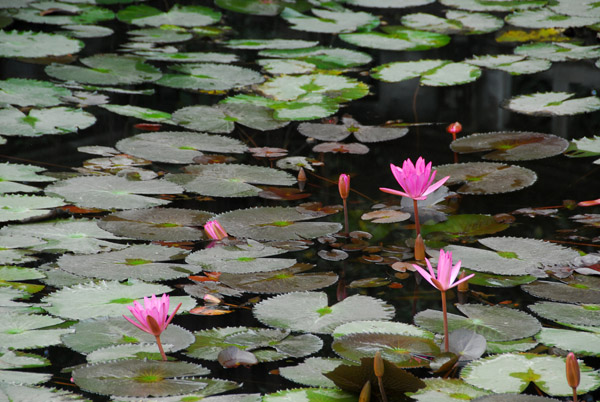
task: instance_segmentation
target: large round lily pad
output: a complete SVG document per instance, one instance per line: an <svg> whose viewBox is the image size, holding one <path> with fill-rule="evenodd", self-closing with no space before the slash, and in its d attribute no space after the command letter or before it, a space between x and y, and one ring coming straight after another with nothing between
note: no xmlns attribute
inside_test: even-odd
<svg viewBox="0 0 600 402"><path fill-rule="evenodd" d="M418 60L420 61L397 62L386 64L376 67L372 71L372 76L386 82L398 82L419 77L422 85L433 86L448 86L464 84L477 80L481 75L481 71L478 67L464 63L455 63L448 60Z"/></svg>
<svg viewBox="0 0 600 402"><path fill-rule="evenodd" d="M358 141L369 143L387 141L403 137L409 132L408 128L402 127L388 127L370 126L362 125L352 118L348 117L342 117L343 125L337 125L318 123L301 123L298 127L298 131L304 136L324 141L340 141L353 134Z"/></svg>
<svg viewBox="0 0 600 402"><path fill-rule="evenodd" d="M96 122L96 118L91 114L80 109L59 106L55 107L40 109L32 109L25 113L18 109L12 107L0 109L0 119L4 122L0 128L0 134L11 136L16 136L37 137L48 134L66 134L76 132L91 126Z"/></svg>
<svg viewBox="0 0 600 402"><path fill-rule="evenodd" d="M491 160L506 160L510 161L540 159L560 154L566 150L569 145L568 141L564 139L553 135L531 132L493 132L491 133L479 133L460 138L452 142L450 146L454 152L463 153L468 153L489 151L493 151L483 156L484 159Z"/></svg>
<svg viewBox="0 0 600 402"><path fill-rule="evenodd" d="M261 83L265 80L262 75L253 70L233 65L226 65L214 63L193 63L170 66L170 69L182 74L165 74L157 83L168 87L191 90L220 91Z"/></svg>
<svg viewBox="0 0 600 402"><path fill-rule="evenodd" d="M600 109L600 97L592 96L572 99L575 93L557 92L547 92L545 93L536 93L528 95L519 95L507 100L503 103L503 107L515 112L537 116L560 116L594 112Z"/></svg>
<svg viewBox="0 0 600 402"><path fill-rule="evenodd" d="M589 327L600 333L600 305L596 304L586 304L580 305L567 303L563 303L542 301L528 306L531 311L544 318L566 326Z"/></svg>
<svg viewBox="0 0 600 402"><path fill-rule="evenodd" d="M342 229L342 225L335 222L304 222L307 220L314 219L314 215L300 212L294 208L278 207L261 207L252 209L236 210L224 213L216 217L229 234L238 237L245 237L257 240L270 240L274 241L287 240L297 240L310 239L335 233Z"/></svg>
<svg viewBox="0 0 600 402"><path fill-rule="evenodd" d="M83 42L59 34L25 31L8 31L0 30L0 56L5 57L18 57L33 58L51 56L61 56L78 53L83 47Z"/></svg>
<svg viewBox="0 0 600 402"><path fill-rule="evenodd" d="M590 286L580 283L567 284L563 283L546 281L537 281L530 284L522 285L522 289L533 296L560 302L591 304L600 304L600 288L597 286Z"/></svg>
<svg viewBox="0 0 600 402"><path fill-rule="evenodd" d="M438 166L436 168L438 177L450 176L450 179L444 185L451 186L457 184L462 184L456 191L462 194L493 194L510 192L519 190L527 187L533 184L537 179L535 172L525 168L517 166L510 166L502 163L480 162L469 162L467 163L462 163Z"/></svg>

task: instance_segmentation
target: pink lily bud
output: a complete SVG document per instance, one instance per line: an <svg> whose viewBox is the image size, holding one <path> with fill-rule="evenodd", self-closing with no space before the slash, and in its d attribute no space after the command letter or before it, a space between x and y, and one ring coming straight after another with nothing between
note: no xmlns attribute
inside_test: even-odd
<svg viewBox="0 0 600 402"><path fill-rule="evenodd" d="M228 234L218 221L215 220L211 221L205 222L204 229L207 235L210 239L217 240L221 240L224 238L228 237Z"/></svg>
<svg viewBox="0 0 600 402"><path fill-rule="evenodd" d="M338 185L339 193L341 197L343 200L347 199L349 194L350 188L350 177L346 174L342 174L339 176Z"/></svg>

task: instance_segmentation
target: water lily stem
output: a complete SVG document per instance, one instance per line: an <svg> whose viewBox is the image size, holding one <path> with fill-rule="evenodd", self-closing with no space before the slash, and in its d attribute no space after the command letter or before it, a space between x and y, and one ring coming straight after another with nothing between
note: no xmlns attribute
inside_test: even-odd
<svg viewBox="0 0 600 402"><path fill-rule="evenodd" d="M444 338L444 350L445 352L449 352L449 340L448 329L447 310L446 293L445 291L441 291L442 304L443 316Z"/></svg>
<svg viewBox="0 0 600 402"><path fill-rule="evenodd" d="M413 198L414 214L416 231L416 235L419 236L420 234L420 224L419 220L418 209L417 200L414 200Z"/></svg>
<svg viewBox="0 0 600 402"><path fill-rule="evenodd" d="M349 220L348 215L347 200L343 198L344 221L345 223L345 234L349 234Z"/></svg>
<svg viewBox="0 0 600 402"><path fill-rule="evenodd" d="M376 378L378 378L378 384L380 391L382 402L388 402L386 393L384 387L383 381L383 377L381 376Z"/></svg>
<svg viewBox="0 0 600 402"><path fill-rule="evenodd" d="M167 361L167 357L165 353L160 339L160 335L157 335L155 336L157 345L161 354L162 358L163 361Z"/></svg>
<svg viewBox="0 0 600 402"><path fill-rule="evenodd" d="M577 391L577 387L573 387L572 390L573 388L573 402L578 402Z"/></svg>

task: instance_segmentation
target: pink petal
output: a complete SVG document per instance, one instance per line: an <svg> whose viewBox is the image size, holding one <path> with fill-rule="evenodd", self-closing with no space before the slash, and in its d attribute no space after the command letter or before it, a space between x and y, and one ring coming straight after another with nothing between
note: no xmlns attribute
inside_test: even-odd
<svg viewBox="0 0 600 402"><path fill-rule="evenodd" d="M406 197L411 198L408 194L405 193L398 190L391 189L387 188L380 188L380 192L381 191L392 194Z"/></svg>
<svg viewBox="0 0 600 402"><path fill-rule="evenodd" d="M472 278L476 274L471 274L459 280L450 286L450 288L454 287L463 282L467 281Z"/></svg>
<svg viewBox="0 0 600 402"><path fill-rule="evenodd" d="M413 266L421 276L425 279L433 286L437 288L431 279L431 275L428 273L423 269L420 266L413 264Z"/></svg>
<svg viewBox="0 0 600 402"><path fill-rule="evenodd" d="M151 333L149 329L147 327L143 326L124 315L123 316L124 318L134 325L140 329L145 332Z"/></svg>

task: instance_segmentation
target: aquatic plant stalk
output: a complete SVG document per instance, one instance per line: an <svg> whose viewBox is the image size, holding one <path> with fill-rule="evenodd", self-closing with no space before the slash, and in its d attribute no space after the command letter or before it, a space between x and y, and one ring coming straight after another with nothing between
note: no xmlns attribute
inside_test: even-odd
<svg viewBox="0 0 600 402"><path fill-rule="evenodd" d="M128 306L128 308L133 315L136 321L124 315L122 316L131 323L143 331L155 336L156 341L163 360L166 362L167 358L161 343L160 336L170 323L178 310L181 306L180 302L169 317L168 315L169 307L169 296L165 294L159 299L153 294L151 298L144 297L144 306L140 305L137 301L134 301L134 306Z"/></svg>
<svg viewBox="0 0 600 402"><path fill-rule="evenodd" d="M348 234L349 232L349 224L347 203L347 199L349 194L350 188L350 177L346 174L340 174L338 181L338 188L340 196L343 200L343 204L345 228L345 233Z"/></svg>
<svg viewBox="0 0 600 402"><path fill-rule="evenodd" d="M381 396L383 402L387 402L387 396L385 391L383 382L384 368L384 362L382 357L380 351L377 351L374 357L374 372L378 380L378 384Z"/></svg>
<svg viewBox="0 0 600 402"><path fill-rule="evenodd" d="M467 281L474 276L474 273L457 280L461 264L460 259L453 267L452 262L452 253L440 250L437 268L437 277L429 260L425 258L426 263L428 268L428 272L418 265L412 264L417 271L424 278L433 286L441 292L444 327L444 342L445 352L449 352L448 337L447 310L446 297L446 291L458 285Z"/></svg>

